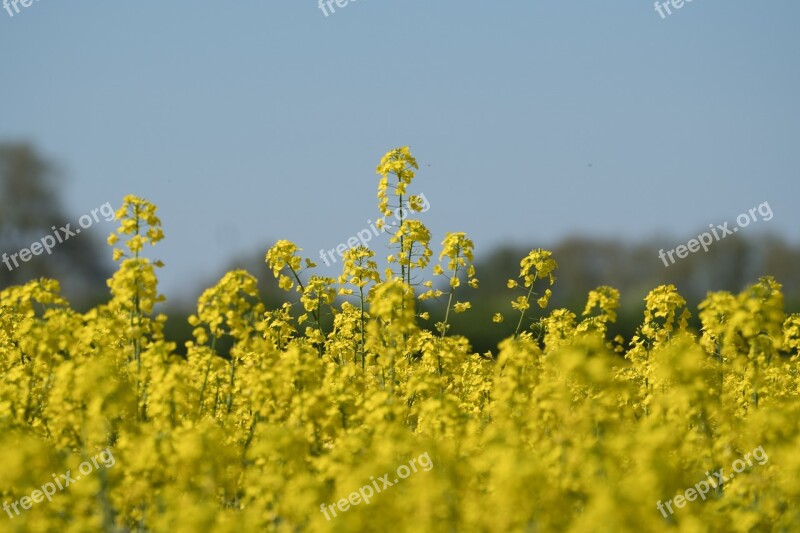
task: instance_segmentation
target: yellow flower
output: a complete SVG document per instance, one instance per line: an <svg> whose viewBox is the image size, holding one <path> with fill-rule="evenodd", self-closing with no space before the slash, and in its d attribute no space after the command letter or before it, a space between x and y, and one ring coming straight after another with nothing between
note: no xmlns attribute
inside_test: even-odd
<svg viewBox="0 0 800 533"><path fill-rule="evenodd" d="M289 291L293 288L294 284L292 280L289 276L284 275L280 275L279 280L279 286L282 290Z"/></svg>
<svg viewBox="0 0 800 533"><path fill-rule="evenodd" d="M522 529L534 520L541 530L592 530L594 523L624 523L633 508L639 530L660 531L669 520L688 530L796 531L798 519L787 507L799 491L796 454L800 347L800 314L787 315L781 285L768 276L738 293L712 292L699 305L699 327L689 327L690 306L673 285L659 286L646 295L644 315L629 340L606 330L619 308L619 291L605 285L590 291L581 321L570 309L556 309L527 323L525 313L533 302L548 306L556 265L549 252L534 249L520 264L520 277L508 285L515 291L516 331L490 352L469 342L480 322L462 321L462 334L451 335L450 315L471 309L470 303L455 300L458 283L477 286L471 246L463 233L447 234L437 265L450 284L447 301L422 270L406 276L425 254L426 230L409 222L395 256L403 277L387 269L383 280L371 250L357 246L346 251L338 279L304 274L316 265L289 241L279 241L264 257L282 289L299 291L267 311L253 274L234 269L201 294L188 320L185 353L164 334L168 317L155 311L159 302L157 262L140 255L162 236L155 206L129 195L118 213L120 227L109 241L119 266L108 282L111 299L85 311L72 309L56 280L40 279L0 289L0 497L22 502L48 479L72 477L76 489L60 491L52 508L5 509L23 531L90 531L113 529L151 531L328 530L333 519L344 529L362 523L364 508L341 517L348 495L372 474L387 472L402 486L390 495L376 493L368 514L372 529L407 531ZM381 163L387 175L386 194L409 191L410 152L400 149ZM667 499L696 483L698 472L707 472L701 484L716 490L709 501L670 509ZM446 494L456 503L442 512L430 505ZM634 479L646 481L627 491L606 491ZM420 287L432 310L422 311L414 292ZM660 497L665 510L652 508ZM413 516L399 509L420 509Z"/></svg>
<svg viewBox="0 0 800 533"><path fill-rule="evenodd" d="M471 303L469 302L458 302L454 304L454 308L453 308L455 313L462 313L471 308Z"/></svg>
<svg viewBox="0 0 800 533"><path fill-rule="evenodd" d="M551 290L550 289L546 289L545 294L537 300L538 305L543 309L547 307L550 298L552 294Z"/></svg>

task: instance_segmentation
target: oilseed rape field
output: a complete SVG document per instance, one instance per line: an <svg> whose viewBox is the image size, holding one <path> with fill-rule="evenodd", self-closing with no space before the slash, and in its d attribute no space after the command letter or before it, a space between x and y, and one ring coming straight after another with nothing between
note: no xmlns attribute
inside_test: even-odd
<svg viewBox="0 0 800 533"><path fill-rule="evenodd" d="M61 296L58 280L41 279L0 292L0 532L402 531L462 532L639 531L800 531L800 406L800 315L786 315L780 281L764 276L740 293L713 292L693 310L671 284L652 288L635 337L610 337L621 294L613 287L601 286L587 294L583 313L548 308L551 294L559 289L557 257L539 248L520 258L519 276L507 281L507 304L484 323L509 322L516 330L491 353L474 353L467 338L451 333L453 315L472 312L469 299L481 276L473 264L474 243L459 231L435 239L415 214L423 209L413 181L418 165L407 146L386 152L377 167L378 209L385 219L403 205L397 224L383 236L391 252L382 268L373 250L358 244L344 252L339 278L319 276L317 265L294 243L281 239L265 252L265 265L286 293L287 304L268 310L260 300L255 276L241 269L230 272L200 296L190 322L194 330L184 358L164 336L165 315L157 314L159 262L149 258L165 235L155 206L143 198L127 196L115 214L119 228L107 239L118 268L108 282L108 301L82 314ZM688 326L692 314L703 324L699 330Z"/></svg>

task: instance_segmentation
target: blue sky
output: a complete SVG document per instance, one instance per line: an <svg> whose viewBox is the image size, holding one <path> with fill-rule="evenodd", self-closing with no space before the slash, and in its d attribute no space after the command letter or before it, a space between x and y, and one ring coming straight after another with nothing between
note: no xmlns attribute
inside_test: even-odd
<svg viewBox="0 0 800 533"><path fill-rule="evenodd" d="M165 261L162 289L171 297L218 272L235 253L266 250L279 237L294 240L313 256L344 241L377 215L375 167L384 151L408 144L422 165L413 189L426 195L432 208L422 216L438 245L446 231L467 231L481 254L504 241L539 247L573 234L640 240L661 234L679 243L768 200L775 216L748 233L767 229L800 243L797 160L800 137L800 3L694 0L663 21L650 1L506 1L356 0L326 18L313 0L217 2L61 2L41 0L12 17L0 10L1 78L0 141L30 141L64 170L67 207L75 218L108 201L116 205L130 192L157 203L167 236L154 254ZM112 224L91 230L104 237Z"/></svg>

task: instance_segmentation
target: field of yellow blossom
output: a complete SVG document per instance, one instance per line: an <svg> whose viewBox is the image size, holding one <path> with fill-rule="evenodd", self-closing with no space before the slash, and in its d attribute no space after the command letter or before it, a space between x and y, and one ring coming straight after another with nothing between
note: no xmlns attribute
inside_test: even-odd
<svg viewBox="0 0 800 533"><path fill-rule="evenodd" d="M201 295L190 321L194 331L185 359L164 336L165 315L156 315L158 263L147 258L149 248L165 237L154 205L128 195L115 215L121 226L108 240L118 264L107 303L81 314L60 296L58 281L42 279L0 293L0 532L117 532L384 531L435 532L554 531L800 531L800 408L799 399L800 315L785 315L780 283L764 277L740 294L712 293L693 311L671 285L651 290L637 335L629 341L606 335L619 307L619 291L603 285L590 293L582 316L564 309L546 310L551 290L557 290L555 257L540 248L521 259L519 277L508 281L510 305L485 321L510 322L517 330L492 353L474 354L467 339L449 332L453 314L470 311L469 291L478 285L471 240L463 233L449 233L434 251L429 230L413 216L421 204L411 189L417 163L406 146L388 152L379 163L378 201L384 217L406 203L410 211L389 234L388 268L381 272L373 251L362 246L347 250L339 279L314 275L316 265L289 241L278 241L266 254L266 263L294 302L269 310L259 300L255 277L242 270L230 272ZM686 325L691 312L697 313L703 328L695 332ZM419 311L422 300L434 302L428 314ZM422 272L433 272L432 280L419 282Z"/></svg>

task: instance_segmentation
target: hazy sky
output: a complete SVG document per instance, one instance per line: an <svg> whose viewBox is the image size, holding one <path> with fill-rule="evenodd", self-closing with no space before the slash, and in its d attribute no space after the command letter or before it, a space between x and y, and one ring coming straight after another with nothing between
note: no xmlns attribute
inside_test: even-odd
<svg viewBox="0 0 800 533"><path fill-rule="evenodd" d="M66 202L73 219L108 201L118 206L124 194L135 193L158 204L167 236L153 254L168 263L161 276L168 298L217 272L232 255L249 250L264 252L279 238L293 239L312 256L345 241L377 216L375 167L384 151L408 144L422 166L412 190L424 193L432 206L423 216L438 246L446 231L467 231L481 253L506 240L539 248L573 233L635 240L666 234L676 245L767 200L775 217L745 230L754 235L764 228L800 242L798 163L800 135L800 3L793 1L694 0L663 20L650 1L534 1L356 0L326 17L314 0L109 2L39 0L13 17L0 10L1 141L29 141L64 170ZM114 226L105 223L92 229L101 239Z"/></svg>

